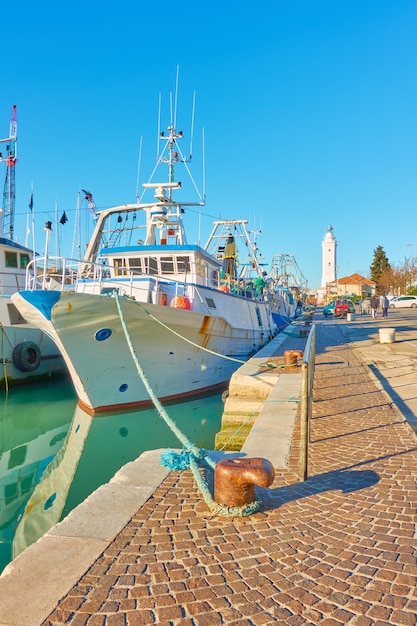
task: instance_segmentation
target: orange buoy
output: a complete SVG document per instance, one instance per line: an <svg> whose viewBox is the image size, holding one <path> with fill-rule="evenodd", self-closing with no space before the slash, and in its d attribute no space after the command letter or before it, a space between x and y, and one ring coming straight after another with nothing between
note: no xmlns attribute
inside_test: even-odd
<svg viewBox="0 0 417 626"><path fill-rule="evenodd" d="M190 310L191 306L190 299L185 296L178 295L173 298L170 305L173 308L177 308L186 310Z"/></svg>
<svg viewBox="0 0 417 626"><path fill-rule="evenodd" d="M220 290L226 293L230 292L229 291L229 287L226 285L221 285L220 288Z"/></svg>

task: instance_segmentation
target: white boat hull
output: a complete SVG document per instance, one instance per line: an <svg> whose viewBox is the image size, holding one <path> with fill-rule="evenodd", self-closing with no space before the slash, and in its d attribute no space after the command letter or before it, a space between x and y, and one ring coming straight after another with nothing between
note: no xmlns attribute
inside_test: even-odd
<svg viewBox="0 0 417 626"><path fill-rule="evenodd" d="M66 372L66 365L54 342L36 327L26 322L11 301L11 297L3 295L0 299L0 329L1 333L0 356L1 363L0 372L0 386L4 387L14 383L20 383L29 380L38 380Z"/></svg>
<svg viewBox="0 0 417 626"><path fill-rule="evenodd" d="M13 295L13 299L23 316L48 334L55 342L63 356L73 381L80 405L90 413L123 409L150 404L152 400L140 376L141 368L155 395L162 401L178 401L191 396L224 387L236 369L271 338L268 324L269 312L267 304L221 295L228 298L235 322L227 321L226 317L212 316L205 313L151 304L143 304L128 298L120 298L121 318L115 297L65 292L25 292ZM136 365L124 329L130 338L140 367ZM264 324L260 325L255 310L259 311Z"/></svg>

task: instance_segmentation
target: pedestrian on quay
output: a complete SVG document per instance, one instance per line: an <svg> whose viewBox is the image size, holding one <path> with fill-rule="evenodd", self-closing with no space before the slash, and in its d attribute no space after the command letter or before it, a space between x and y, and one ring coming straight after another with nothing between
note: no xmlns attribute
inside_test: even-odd
<svg viewBox="0 0 417 626"><path fill-rule="evenodd" d="M387 318L388 313L389 301L386 295L382 294L379 299L379 303L381 307L382 311L382 318Z"/></svg>
<svg viewBox="0 0 417 626"><path fill-rule="evenodd" d="M370 302L371 314L373 318L377 318L378 300L378 298L374 295L373 295L370 300Z"/></svg>

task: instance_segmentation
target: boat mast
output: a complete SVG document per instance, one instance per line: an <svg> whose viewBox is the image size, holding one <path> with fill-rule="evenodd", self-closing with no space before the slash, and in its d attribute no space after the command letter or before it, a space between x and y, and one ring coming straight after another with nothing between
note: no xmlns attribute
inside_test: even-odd
<svg viewBox="0 0 417 626"><path fill-rule="evenodd" d="M9 129L9 137L5 139L0 139L0 143L7 143L6 148L7 155L4 159L0 152L0 161L4 160L6 164L6 175L3 193L3 201L1 215L0 234L3 236L7 230L7 236L13 241L14 233L15 195L15 168L17 161L17 124L16 105L13 105Z"/></svg>

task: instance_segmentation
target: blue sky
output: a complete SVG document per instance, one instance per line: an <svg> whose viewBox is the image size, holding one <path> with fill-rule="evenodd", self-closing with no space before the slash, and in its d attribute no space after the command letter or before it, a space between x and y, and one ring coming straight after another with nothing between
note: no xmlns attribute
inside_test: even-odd
<svg viewBox="0 0 417 626"><path fill-rule="evenodd" d="M193 164L196 181L201 182L201 130L204 126L206 199L200 223L202 244L210 233L213 219L248 219L250 227L263 230L257 241L267 262L276 254L292 254L312 288L321 282L321 243L328 224L332 224L338 244L338 276L359 272L367 276L375 248L381 244L392 264L417 253L416 219L417 201L417 2L413 0L277 0L242 3L214 0L208 3L186 1L149 3L128 0L116 3L61 2L17 0L2 7L3 43L0 107L0 138L7 136L12 105L17 104L18 128L18 162L16 172L16 237L24 244L29 195L33 184L38 252L44 248L43 222L55 219L56 202L59 215L65 210L70 221L59 229L62 250L71 251L78 190L90 190L98 208L136 201L139 144L142 136L141 182L145 182L154 164L157 136L158 96L162 94L162 126L169 124L169 92L174 91L176 69L179 65L178 126L189 136L192 96L196 91L196 107ZM190 211L185 215L189 242L197 240L199 215ZM0 164L0 191L5 177L4 164ZM85 221L90 218L84 201Z"/></svg>

